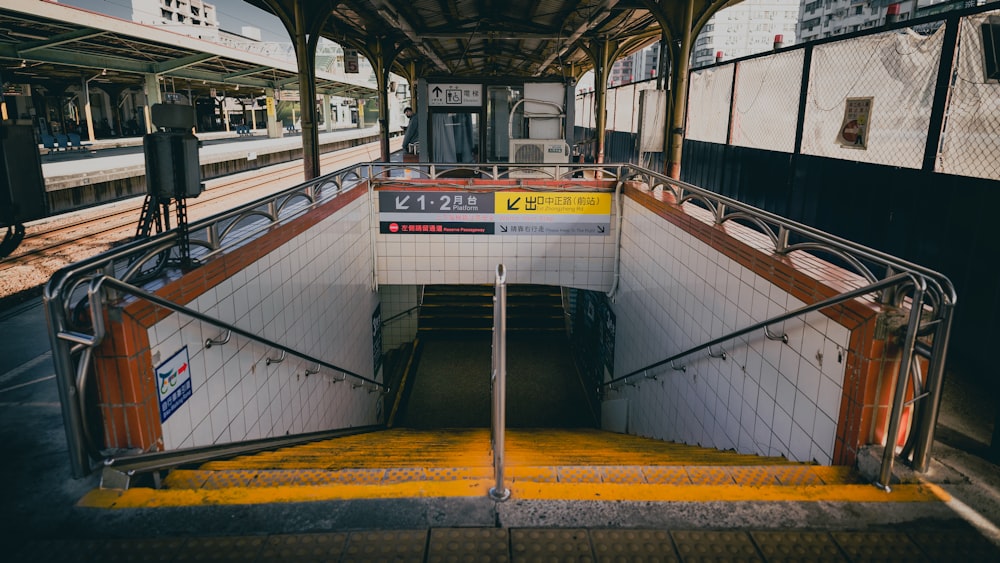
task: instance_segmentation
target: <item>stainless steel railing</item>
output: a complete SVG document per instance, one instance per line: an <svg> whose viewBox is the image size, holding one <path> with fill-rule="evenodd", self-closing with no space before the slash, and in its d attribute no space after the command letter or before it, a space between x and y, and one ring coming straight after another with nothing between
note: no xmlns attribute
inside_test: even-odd
<svg viewBox="0 0 1000 563"><path fill-rule="evenodd" d="M510 490L504 485L504 470L506 410L506 272L503 264L499 264L496 270L494 308L494 320L491 385L492 393L492 410L491 441L496 485L489 490L489 495L493 500L504 501L510 497Z"/></svg>
<svg viewBox="0 0 1000 563"><path fill-rule="evenodd" d="M84 318L91 284L96 279L107 277L123 283L137 282L152 288L162 283L163 275L179 271L169 263L175 259L179 238L176 228L151 238L133 242L73 264L56 272L45 286L43 295L49 327L50 338L72 472L75 477L82 477L91 472L94 462L107 458L94 443L87 425L83 402L94 348L100 343L94 323L99 317ZM191 224L188 230L192 249L191 256L196 265L214 254L248 243L272 226L292 219L362 183L372 170L366 164L346 168L235 208L229 211ZM147 275L152 268L156 276Z"/></svg>
<svg viewBox="0 0 1000 563"><path fill-rule="evenodd" d="M730 333L605 383L601 387L621 382L667 364L672 365L683 357L719 344L762 328L768 338L775 337L768 332L769 325L875 291L879 304L910 309L910 320L901 340L900 369L889 420L888 437L877 485L887 489L895 453L895 437L898 433L906 386L912 374L915 393L912 402L920 407L911 436L914 469L925 472L930 463L930 451L938 412L953 311L958 298L949 279L938 272L750 206L729 198L633 165L623 172L621 181L633 180L672 196L676 205L697 205L717 226L733 220L764 235L772 243L774 254L783 255L798 251L831 256L868 282L866 286ZM921 355L930 361L926 381L919 381L913 368L913 355Z"/></svg>

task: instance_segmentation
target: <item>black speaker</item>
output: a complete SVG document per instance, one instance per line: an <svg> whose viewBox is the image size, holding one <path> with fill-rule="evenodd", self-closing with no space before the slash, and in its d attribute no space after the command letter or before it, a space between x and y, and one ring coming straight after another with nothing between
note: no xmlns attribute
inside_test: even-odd
<svg viewBox="0 0 1000 563"><path fill-rule="evenodd" d="M12 225L42 218L48 215L47 202L38 147L32 127L28 125L14 125L0 124L0 225Z"/></svg>
<svg viewBox="0 0 1000 563"><path fill-rule="evenodd" d="M188 132L159 132L145 135L143 139L146 169L147 191L161 199L197 197L202 190L198 149L199 143L197 137Z"/></svg>

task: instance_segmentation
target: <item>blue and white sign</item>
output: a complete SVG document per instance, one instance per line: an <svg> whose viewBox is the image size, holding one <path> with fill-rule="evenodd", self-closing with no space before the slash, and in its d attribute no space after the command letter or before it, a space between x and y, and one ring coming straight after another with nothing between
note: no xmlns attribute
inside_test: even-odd
<svg viewBox="0 0 1000 563"><path fill-rule="evenodd" d="M161 416L161 423L166 421L172 414L192 396L192 388L191 373L187 346L185 346L168 359L157 366L155 372Z"/></svg>

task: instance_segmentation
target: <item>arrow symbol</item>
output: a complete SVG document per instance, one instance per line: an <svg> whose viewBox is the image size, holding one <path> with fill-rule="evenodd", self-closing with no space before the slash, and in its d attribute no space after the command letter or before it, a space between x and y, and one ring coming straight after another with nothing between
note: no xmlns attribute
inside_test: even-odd
<svg viewBox="0 0 1000 563"><path fill-rule="evenodd" d="M599 234L600 233L604 233L605 232L605 228L603 225L599 225L597 226Z"/></svg>
<svg viewBox="0 0 1000 563"><path fill-rule="evenodd" d="M410 208L407 204L408 200L409 200L410 196L406 195L407 196L396 196L395 201L395 209L400 210L404 210Z"/></svg>
<svg viewBox="0 0 1000 563"><path fill-rule="evenodd" d="M520 201L521 197L519 197L514 200L508 200L507 205L507 209L510 210L520 210L517 206Z"/></svg>
<svg viewBox="0 0 1000 563"><path fill-rule="evenodd" d="M434 93L435 97L440 97L442 90L440 87L436 86L432 91Z"/></svg>
<svg viewBox="0 0 1000 563"><path fill-rule="evenodd" d="M509 232L508 231L508 227L505 225L500 225L501 231L503 233Z"/></svg>

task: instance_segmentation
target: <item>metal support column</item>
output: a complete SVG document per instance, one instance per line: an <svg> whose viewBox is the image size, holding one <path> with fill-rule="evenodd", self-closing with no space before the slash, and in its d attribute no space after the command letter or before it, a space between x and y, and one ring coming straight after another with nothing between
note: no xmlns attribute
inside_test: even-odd
<svg viewBox="0 0 1000 563"><path fill-rule="evenodd" d="M671 117L669 149L665 173L672 178L680 179L681 156L685 131L684 127L685 123L689 76L689 62L692 43L694 39L692 31L694 7L694 0L689 0L685 6L681 41L675 50L672 62L672 81L673 111Z"/></svg>

